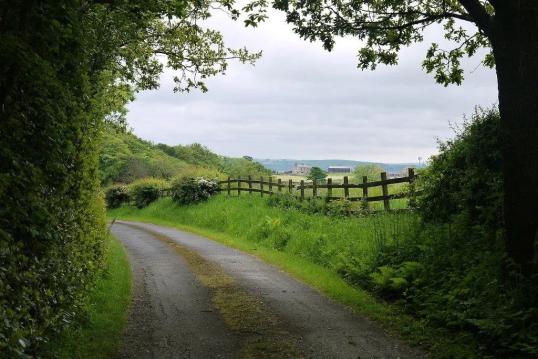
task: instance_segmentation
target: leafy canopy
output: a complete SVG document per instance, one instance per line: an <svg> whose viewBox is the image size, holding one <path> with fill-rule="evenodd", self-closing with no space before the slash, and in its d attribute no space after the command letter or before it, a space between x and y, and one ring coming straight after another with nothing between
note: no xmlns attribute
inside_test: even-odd
<svg viewBox="0 0 538 359"><path fill-rule="evenodd" d="M218 9L228 12L235 20L240 12L232 7L233 2L225 0L198 2L179 0L139 0L131 1L101 1L93 6L89 6L85 17L86 35L94 63L104 65L116 82L129 84L136 90L158 88L159 78L165 66L174 70L175 91L189 91L194 88L208 91L203 79L226 72L229 59L236 59L245 63L252 63L261 56L261 52L252 53L243 48L235 49L226 46L222 35L218 31L202 26L203 22L209 18L213 9Z"/></svg>
<svg viewBox="0 0 538 359"><path fill-rule="evenodd" d="M460 84L464 78L460 60L464 56L472 56L481 48L489 48L489 18L494 12L493 1L475 0L342 0L274 0L273 7L286 13L288 23L294 24L294 30L301 38L311 41L321 41L325 49L332 50L335 44L335 37L353 36L363 41L363 46L358 52L358 67L362 69L375 69L378 64L393 65L398 64L398 54L401 48L424 40L424 32L428 26L436 24L444 29L446 39L456 45L450 49L444 49L437 43L431 43L422 66L429 73L434 73L436 81L442 84ZM494 56L489 52L483 60L483 64L489 67L494 67ZM255 10L266 6L266 2L256 2ZM473 23L478 26L467 26L466 23Z"/></svg>

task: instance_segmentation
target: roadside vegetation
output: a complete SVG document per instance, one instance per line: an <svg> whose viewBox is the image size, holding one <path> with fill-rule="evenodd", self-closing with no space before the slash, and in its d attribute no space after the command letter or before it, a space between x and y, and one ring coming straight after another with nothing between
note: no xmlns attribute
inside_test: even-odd
<svg viewBox="0 0 538 359"><path fill-rule="evenodd" d="M111 218L140 221L169 226L199 234L255 255L270 263L274 264L341 303L349 306L358 313L379 321L386 327L415 343L426 346L440 358L475 357L477 345L471 337L463 335L454 336L447 331L416 320L396 305L388 304L363 288L361 284L369 282L369 274L375 271L381 249L390 243L401 242L402 238L413 232L419 218L414 213L384 214L360 218L336 217L307 213L298 209L284 209L270 204L268 200L255 196L229 197L220 194L206 202L184 206L178 204L170 198L163 198L140 210L130 205L110 210L107 215Z"/></svg>
<svg viewBox="0 0 538 359"><path fill-rule="evenodd" d="M460 130L454 140L441 144L440 153L421 175L419 186L424 192L415 211L389 213L349 211L345 203L328 204L321 200L296 201L290 196L278 195L262 198L254 194L237 197L218 196L206 202L193 205L181 205L169 198L162 199L141 210L126 206L109 211L109 216L189 228L198 231L210 231L209 235L218 239L223 234L227 243L258 253L261 247L269 260L281 253L287 259L275 261L295 274L302 272L289 263L296 259L310 263L313 273L320 273L321 267L354 287L366 289L376 297L392 304L416 319L418 323L398 322L400 331L429 346L435 356L444 357L531 357L538 354L538 300L536 283L523 278L515 272L506 272L509 261L505 256L502 227L502 183L501 178L502 158L498 141L499 117L496 109L477 112ZM331 295L325 284L314 278L297 275ZM450 344L437 338L440 331L451 337ZM372 315L366 304L360 311ZM350 299L335 296L347 304Z"/></svg>
<svg viewBox="0 0 538 359"><path fill-rule="evenodd" d="M84 308L84 315L75 319L74 325L56 334L45 346L41 355L45 358L67 359L76 358L82 359L99 358L104 359L113 357L121 341L122 333L127 321L127 312L131 297L131 273L129 263L124 249L121 243L110 235L107 239L107 248L105 256L105 267L97 279L94 287L90 290L83 304Z"/></svg>
<svg viewBox="0 0 538 359"><path fill-rule="evenodd" d="M133 180L148 168L153 176L167 175L172 168L170 159L151 150L145 155L118 142L117 155L134 152L134 157L126 156L125 166L114 164L115 148L109 151L105 166L109 172L99 171L100 144L107 126L125 127L126 104L133 100L135 92L157 88L161 75L167 67L175 81L175 91L208 90L203 80L223 73L231 58L251 64L262 54L226 46L219 32L200 25L201 20L207 20L214 4L179 1L152 0L148 1L61 1L0 2L0 204L0 358L36 358L50 336L73 323L84 314L82 306L103 265L106 236L105 209L100 186L118 176ZM232 11L233 4L222 1L221 5ZM167 53L167 62L159 62L163 53ZM147 157L155 158L144 166Z"/></svg>

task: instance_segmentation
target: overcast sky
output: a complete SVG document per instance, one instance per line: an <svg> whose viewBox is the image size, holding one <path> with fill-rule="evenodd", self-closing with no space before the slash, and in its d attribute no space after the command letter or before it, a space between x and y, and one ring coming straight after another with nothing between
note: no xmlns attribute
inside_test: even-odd
<svg viewBox="0 0 538 359"><path fill-rule="evenodd" d="M334 51L330 53L323 50L321 44L305 42L294 34L281 13L273 13L270 20L256 29L245 29L242 25L221 17L214 20L212 24L223 32L229 46L240 47L245 45L251 50L263 50L264 55L254 66L232 63L226 74L208 81L209 93L174 94L171 73L164 73L159 90L140 93L129 107L128 122L136 134L144 139L173 145L199 142L220 154L232 156L248 155L261 158L328 159L333 158L386 162L416 162L419 156L425 159L436 152L436 138L445 139L454 135L450 125L460 122L464 114L472 113L475 105L489 106L497 101L497 86L494 71L478 66L481 58L473 58L466 63L465 84L446 88L435 83L432 76L422 71L421 66L427 45L432 41L442 41L442 34L434 29L427 34L425 43L406 49L401 53L399 66L379 68L375 71L361 71L356 68L356 54L360 44L356 39L347 38L338 42Z"/></svg>

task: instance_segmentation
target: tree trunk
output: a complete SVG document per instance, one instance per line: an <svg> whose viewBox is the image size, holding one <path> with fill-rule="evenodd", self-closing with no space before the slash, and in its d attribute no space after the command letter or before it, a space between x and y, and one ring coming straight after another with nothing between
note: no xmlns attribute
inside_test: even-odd
<svg viewBox="0 0 538 359"><path fill-rule="evenodd" d="M511 0L499 2L490 36L496 61L499 95L499 105L504 148L504 216L506 232L506 248L509 256L524 274L528 275L535 271L535 253L538 234L538 0Z"/></svg>

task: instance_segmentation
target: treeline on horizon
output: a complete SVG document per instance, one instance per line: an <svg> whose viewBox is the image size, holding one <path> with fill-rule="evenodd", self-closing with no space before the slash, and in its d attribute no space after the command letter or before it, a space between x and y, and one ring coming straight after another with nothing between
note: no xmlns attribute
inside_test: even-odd
<svg viewBox="0 0 538 359"><path fill-rule="evenodd" d="M324 170L327 170L329 166L347 166L353 169L359 166L375 165L380 167L388 173L398 173L405 172L409 167L420 168L425 167L425 162L417 163L388 163L364 161L333 159L324 159L320 160L306 159L279 159L255 158L255 160L271 170L279 172L283 172L292 170L295 164L305 164L314 167L319 167Z"/></svg>
<svg viewBox="0 0 538 359"><path fill-rule="evenodd" d="M178 176L201 176L213 178L218 178L242 176L266 176L271 174L271 170L267 169L261 164L249 158L235 158L219 155L199 143L172 146L160 143L156 144L142 139L130 132L110 126L106 126L99 154L99 166L101 183L103 187L120 183L127 184L143 178L151 177L169 180Z"/></svg>

